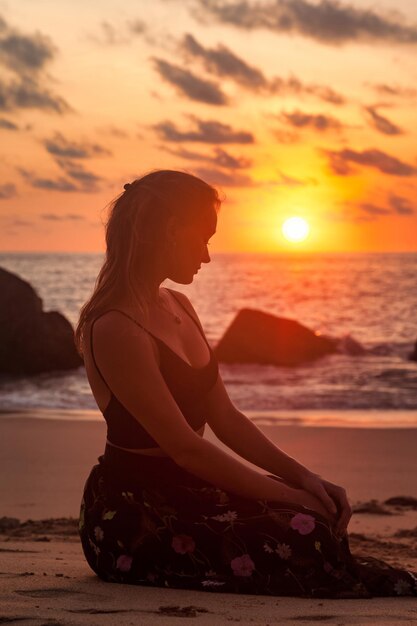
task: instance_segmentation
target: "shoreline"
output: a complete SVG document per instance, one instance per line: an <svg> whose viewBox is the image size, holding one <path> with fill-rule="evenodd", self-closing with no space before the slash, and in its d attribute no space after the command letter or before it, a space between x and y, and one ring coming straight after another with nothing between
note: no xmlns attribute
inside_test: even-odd
<svg viewBox="0 0 417 626"><path fill-rule="evenodd" d="M106 439L106 425L104 420L78 419L46 419L33 412L30 416L3 415L0 420L0 498L2 514L19 518L71 517L77 515L83 487L89 473L104 450ZM417 497L417 482L409 479L417 474L417 428L365 428L321 426L267 425L258 424L260 430L282 450L325 478L345 487L352 502L364 502L373 499L383 501L389 497L402 495ZM207 425L204 437L244 463L250 464L221 443Z"/></svg>
<svg viewBox="0 0 417 626"><path fill-rule="evenodd" d="M382 411L378 409L348 409L344 410L334 409L307 409L303 410L255 410L243 411L245 415L255 422L258 426L295 426L308 428L313 427L321 428L326 427L335 428L374 429L417 429L417 415L415 410L394 409ZM82 422L80 421L104 422L103 414L97 409L36 408L0 409L0 420L10 418L19 419L24 418Z"/></svg>

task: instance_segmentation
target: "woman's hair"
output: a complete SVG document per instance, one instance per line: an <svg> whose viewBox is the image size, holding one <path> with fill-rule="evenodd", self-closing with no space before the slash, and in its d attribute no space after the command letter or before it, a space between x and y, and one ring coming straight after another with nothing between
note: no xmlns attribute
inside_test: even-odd
<svg viewBox="0 0 417 626"><path fill-rule="evenodd" d="M203 217L213 210L218 211L221 203L217 190L200 179L185 172L170 170L157 170L149 173L124 186L124 191L110 203L108 217L105 226L106 251L104 262L97 277L92 295L81 309L75 333L75 342L78 352L82 354L83 335L86 324L108 308L119 295L127 296L131 303L136 305L147 311L146 293L140 290L141 278L145 281L155 263L164 253L168 219L174 215L182 222L187 223L196 218Z"/></svg>

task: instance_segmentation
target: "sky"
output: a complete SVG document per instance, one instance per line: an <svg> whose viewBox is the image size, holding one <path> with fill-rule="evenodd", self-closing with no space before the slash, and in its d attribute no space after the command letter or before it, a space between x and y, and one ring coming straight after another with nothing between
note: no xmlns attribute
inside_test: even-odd
<svg viewBox="0 0 417 626"><path fill-rule="evenodd" d="M123 189L123 184L155 169L178 169L198 175L219 189L223 202L210 252L417 252L417 62L417 3L413 0L130 0L0 0L0 251L38 251L95 252L104 251L104 223L108 205ZM285 218L302 217L310 224L310 235L303 243L289 243L280 230Z"/></svg>

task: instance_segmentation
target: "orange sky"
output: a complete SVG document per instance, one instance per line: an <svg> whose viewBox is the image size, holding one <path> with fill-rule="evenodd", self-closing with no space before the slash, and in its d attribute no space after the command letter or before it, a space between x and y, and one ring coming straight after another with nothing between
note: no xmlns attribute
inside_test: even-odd
<svg viewBox="0 0 417 626"><path fill-rule="evenodd" d="M225 197L211 251L417 251L417 152L416 145L417 63L417 4L411 0L346 1L290 0L239 1L233 0L95 0L84 2L77 0L0 0L0 250L102 251L105 207L122 189L123 183L155 168L185 169L217 185ZM294 215L303 216L311 226L310 237L302 244L287 243L280 232L283 220Z"/></svg>

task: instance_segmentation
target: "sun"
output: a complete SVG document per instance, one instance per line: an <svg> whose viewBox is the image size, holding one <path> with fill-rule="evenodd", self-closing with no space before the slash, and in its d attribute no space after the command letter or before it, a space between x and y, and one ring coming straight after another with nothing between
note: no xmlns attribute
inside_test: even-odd
<svg viewBox="0 0 417 626"><path fill-rule="evenodd" d="M282 231L285 238L289 241L294 243L304 241L308 237L310 230L309 225L306 220L300 217L291 217L284 221L282 227Z"/></svg>

